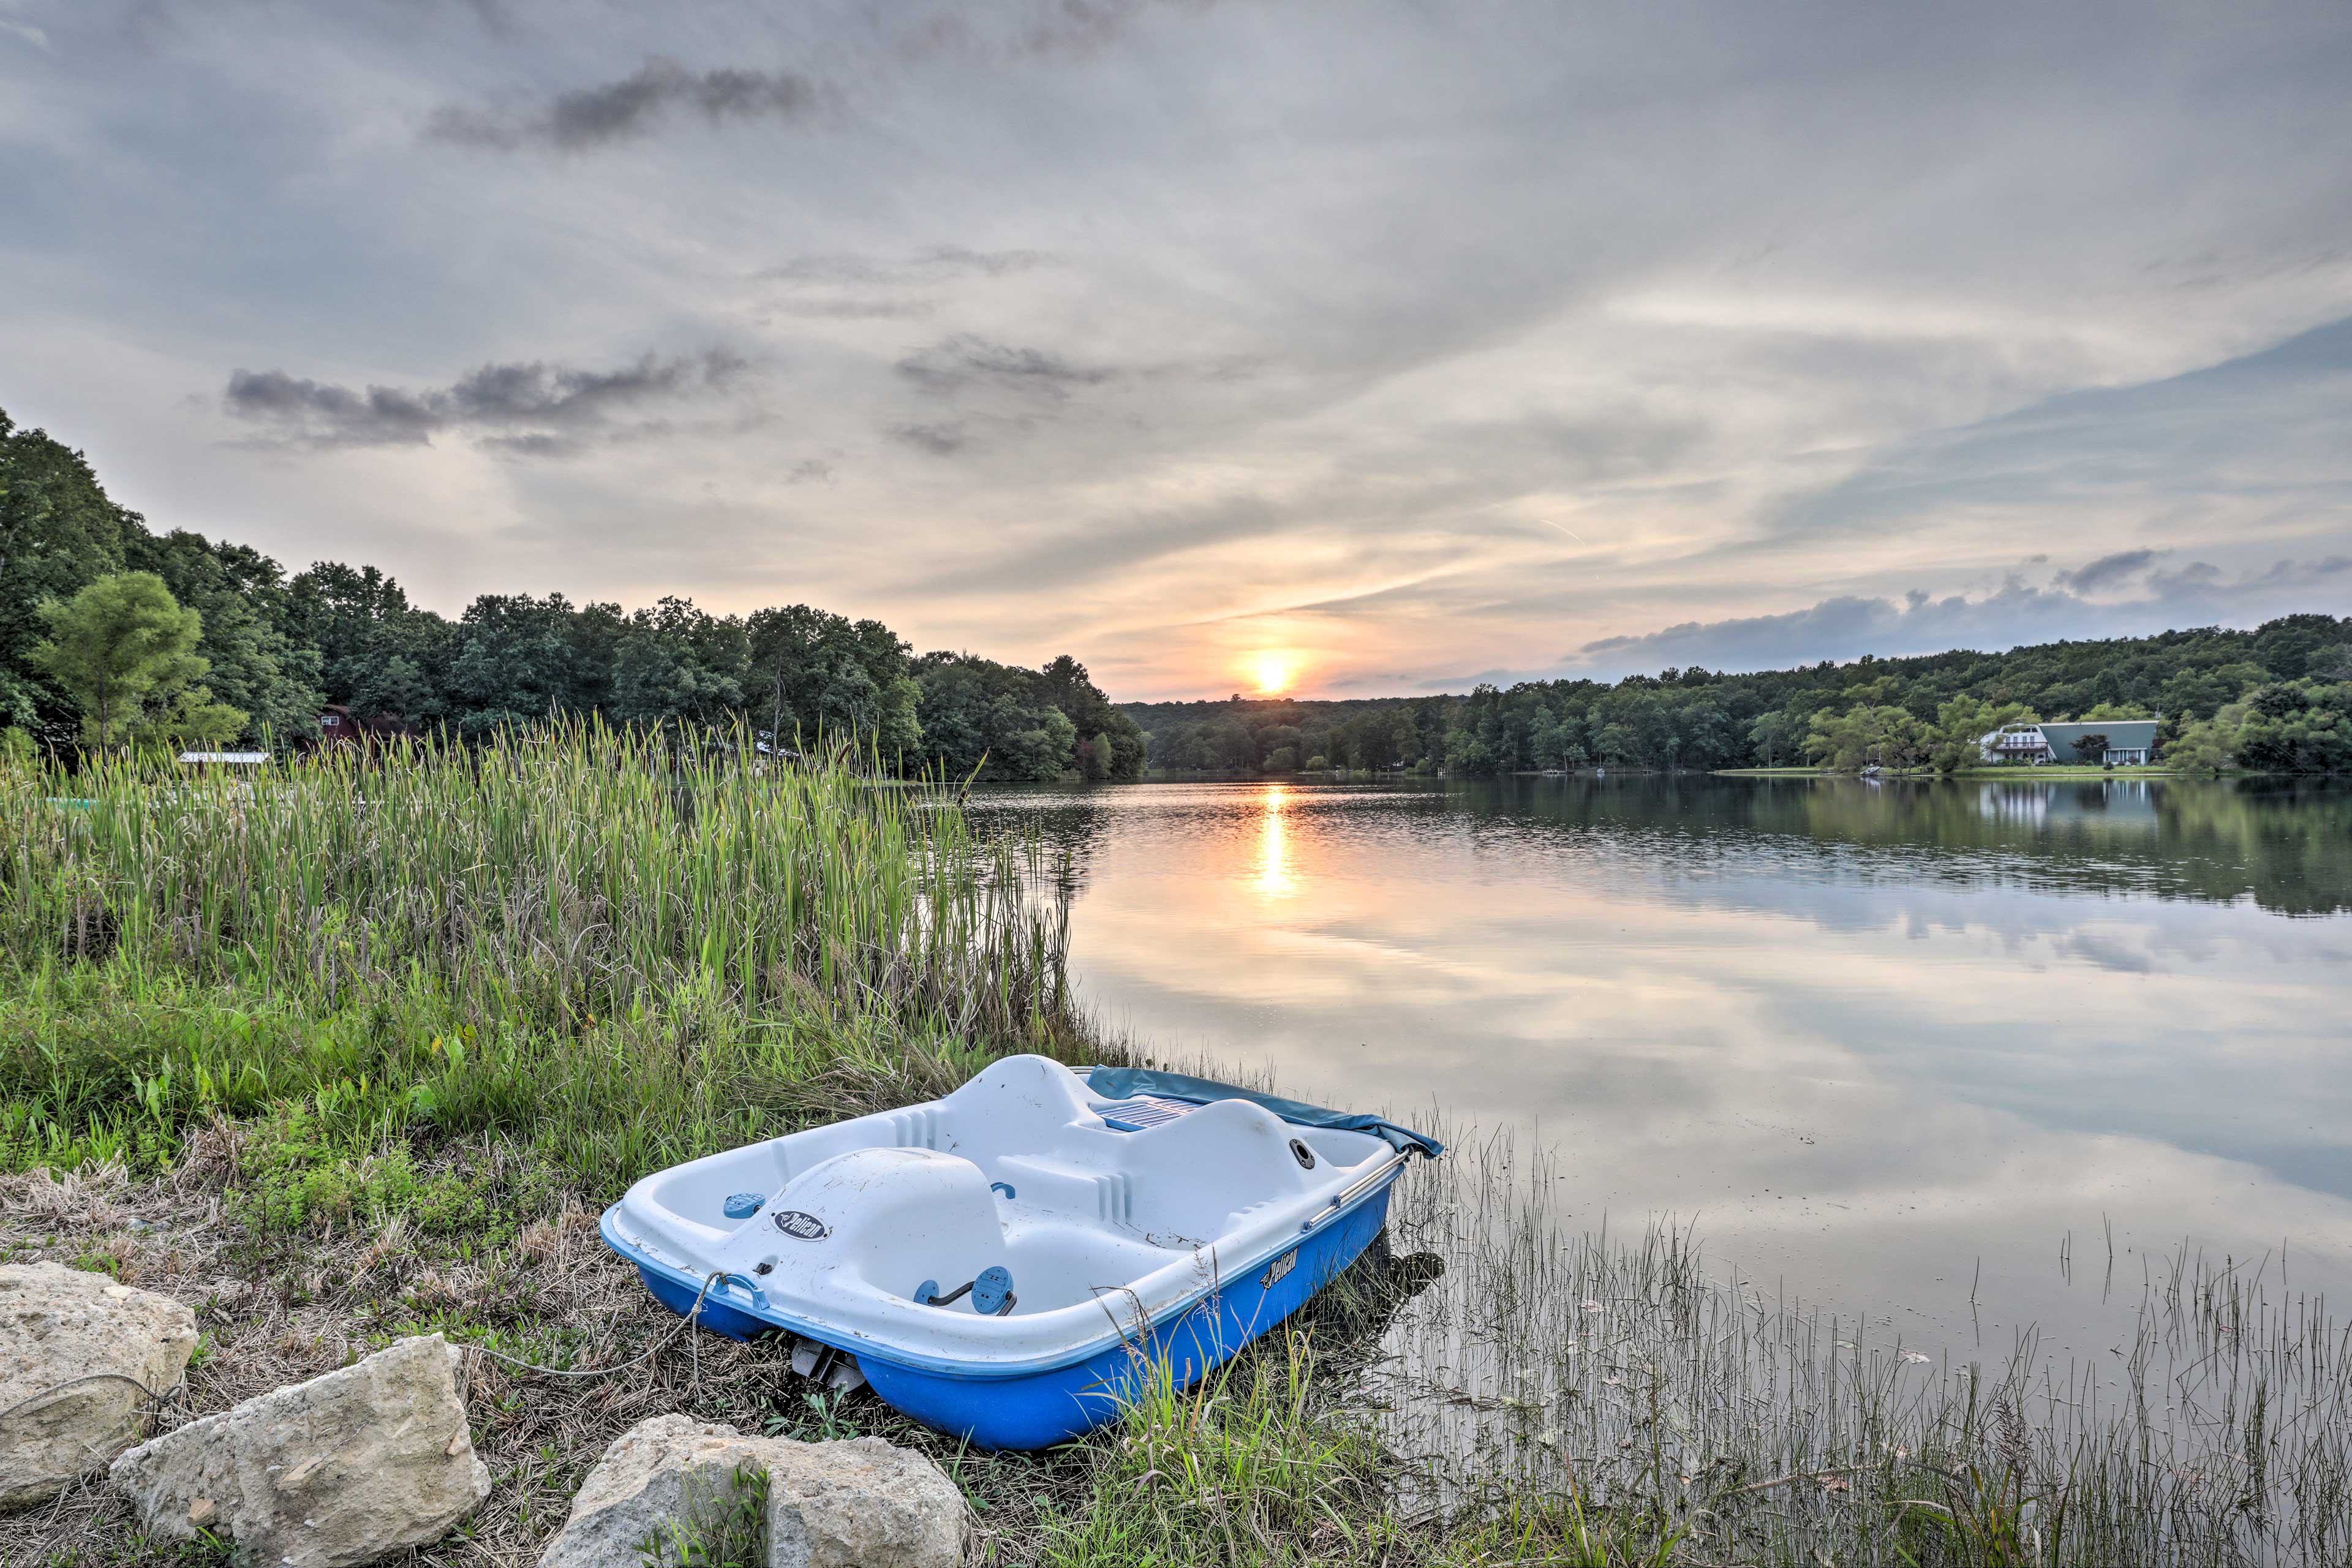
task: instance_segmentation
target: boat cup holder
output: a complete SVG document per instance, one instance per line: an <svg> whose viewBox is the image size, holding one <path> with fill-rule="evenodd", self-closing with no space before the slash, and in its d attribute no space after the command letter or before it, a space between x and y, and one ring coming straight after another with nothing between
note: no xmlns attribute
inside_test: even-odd
<svg viewBox="0 0 2352 1568"><path fill-rule="evenodd" d="M1296 1161L1304 1169L1314 1170L1318 1164L1317 1157L1311 1148L1299 1139L1294 1138L1289 1141L1289 1149Z"/></svg>

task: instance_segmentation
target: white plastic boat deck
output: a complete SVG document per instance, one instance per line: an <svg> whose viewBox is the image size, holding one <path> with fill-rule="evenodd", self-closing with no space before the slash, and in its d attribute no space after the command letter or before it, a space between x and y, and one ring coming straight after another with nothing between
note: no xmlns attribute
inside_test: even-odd
<svg viewBox="0 0 2352 1568"><path fill-rule="evenodd" d="M1233 1278L1277 1258L1402 1159L1384 1140L1365 1132L1295 1126L1247 1100L1194 1106L1142 1097L1118 1101L1094 1095L1075 1072L1043 1057L1003 1059L944 1099L765 1142L663 1171L635 1184L610 1220L616 1237L649 1260L700 1279L722 1271L721 1300L856 1350L908 1364L1013 1372L1061 1363L1108 1344ZM973 1287L943 1306L917 1300Z"/></svg>

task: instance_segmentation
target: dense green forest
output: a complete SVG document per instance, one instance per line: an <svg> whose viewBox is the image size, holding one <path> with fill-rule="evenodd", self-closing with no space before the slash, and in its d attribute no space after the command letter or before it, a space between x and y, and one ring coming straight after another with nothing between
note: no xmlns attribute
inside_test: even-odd
<svg viewBox="0 0 2352 1568"><path fill-rule="evenodd" d="M78 613L86 644L142 636L184 641L150 660L172 678L129 693L121 739L289 744L312 736L323 704L346 706L361 718L477 737L509 724L591 713L627 726L746 724L791 742L835 736L914 766L1003 780L1133 779L1155 768L1279 773L1324 768L1445 770L1466 776L1602 765L1674 770L1808 764L1955 769L1977 764L1976 739L2003 721L2162 717L2158 743L2173 766L2312 773L2352 771L2352 618L2293 615L2248 631L2205 627L2138 638L2061 642L1990 654L1962 651L1735 675L1692 668L1604 683L1577 679L1478 688L1466 695L1326 701L1273 699L1114 705L1067 655L1035 671L965 654L913 650L887 626L797 605L719 617L677 597L635 612L558 595L482 595L455 620L417 605L378 569L322 561L294 575L258 551L181 530L160 533L110 500L81 454L0 414L0 729L59 748L118 734L115 720L93 720L106 683L66 668Z"/></svg>
<svg viewBox="0 0 2352 1568"><path fill-rule="evenodd" d="M257 551L179 530L160 533L110 499L83 455L0 414L0 728L58 748L103 739L291 744L315 735L323 704L348 706L357 718L478 737L507 725L590 713L629 726L747 724L792 742L836 737L903 763L998 779L1135 779L1144 768L1143 735L1067 655L1035 671L956 652L916 656L888 626L800 605L719 617L675 597L630 614L609 603L572 604L562 595L481 595L455 620L412 604L399 584L375 568L322 561L294 575ZM140 639L166 646L132 675L125 715L93 717L127 674L108 665L119 647Z"/></svg>
<svg viewBox="0 0 2352 1568"><path fill-rule="evenodd" d="M1727 676L1694 667L1605 683L1577 679L1478 688L1467 695L1323 701L1273 699L1122 704L1149 737L1154 768L1278 773L1305 769L1438 769L1465 776L1600 765L1660 769L1710 769L1810 764L1957 769L1979 764L1976 740L2005 721L2162 717L2158 743L2173 764L2205 771L2229 766L2288 773L2352 772L2352 620L2311 613L2275 619L2252 631L2201 628L2137 638L2059 642L1992 654L1961 651Z"/></svg>

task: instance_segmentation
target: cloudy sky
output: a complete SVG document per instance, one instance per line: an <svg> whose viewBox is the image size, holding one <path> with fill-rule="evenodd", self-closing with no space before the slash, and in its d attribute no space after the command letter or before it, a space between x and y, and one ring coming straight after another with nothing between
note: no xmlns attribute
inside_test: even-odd
<svg viewBox="0 0 2352 1568"><path fill-rule="evenodd" d="M1503 5L1007 0L1003 5L623 4L616 0L0 0L0 408L88 450L117 496L153 521L248 541L289 562L373 561L447 612L481 591L552 591L636 605L674 592L721 611L803 600L888 622L916 642L1033 663L1072 650L1119 697L1217 695L1279 675L1328 695L1459 688L1472 679L1706 665L1725 668L2352 609L2352 5Z"/></svg>

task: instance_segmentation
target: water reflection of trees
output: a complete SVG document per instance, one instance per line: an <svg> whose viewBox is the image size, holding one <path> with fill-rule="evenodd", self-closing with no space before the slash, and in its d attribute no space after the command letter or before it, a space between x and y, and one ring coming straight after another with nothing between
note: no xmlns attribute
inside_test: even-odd
<svg viewBox="0 0 2352 1568"><path fill-rule="evenodd" d="M1713 865L1744 847L1773 860L1817 858L1850 873L1948 882L1993 881L2052 891L2114 892L2224 901L2251 898L2264 910L2294 916L2352 910L2352 790L2321 782L2294 780L1930 783L1652 777L1626 779L1514 780L1464 788L1465 802L1491 811L1648 839L1653 850L1672 859L1701 854Z"/></svg>
<svg viewBox="0 0 2352 1568"><path fill-rule="evenodd" d="M1329 790L1290 785L1281 834L1307 837L1370 824L1421 833L1394 819L1408 814L1435 826L1467 815L1474 839L1508 835L1518 847L1617 851L1674 868L1778 870L1824 878L1885 879L1948 886L2000 885L2056 893L2116 893L2223 902L2249 899L2266 910L2294 916L2352 911L2352 787L2313 780L1872 783L1850 779L1732 779L1688 775L1475 781L1437 793L1391 785ZM1066 892L1081 892L1097 856L1118 843L1120 820L1132 832L1139 810L1203 815L1200 831L1229 847L1235 878L1265 874L1265 793L1245 788L1158 805L1156 785L1104 790L982 790L974 799L1014 831L1036 831L1065 867Z"/></svg>

